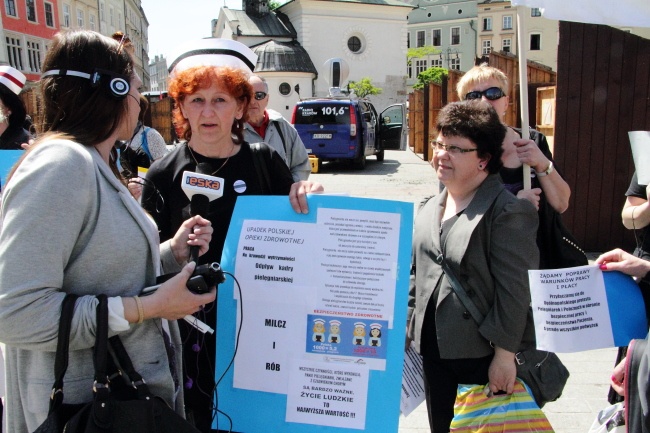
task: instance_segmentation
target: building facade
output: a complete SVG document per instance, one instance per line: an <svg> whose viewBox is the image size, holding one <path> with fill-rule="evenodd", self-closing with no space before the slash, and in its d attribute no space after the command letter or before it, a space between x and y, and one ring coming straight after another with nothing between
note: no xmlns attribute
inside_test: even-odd
<svg viewBox="0 0 650 433"><path fill-rule="evenodd" d="M155 57L151 60L149 64L150 86L150 92L167 92L168 69L167 62L164 56L155 55Z"/></svg>
<svg viewBox="0 0 650 433"><path fill-rule="evenodd" d="M42 62L50 40L60 29L85 29L99 32L108 36L119 30L124 32L133 41L136 70L142 78L146 90L149 86L148 22L140 0L5 0L0 8L0 35L3 45L0 49L0 64L8 64L23 72L27 78L27 89L40 78Z"/></svg>
<svg viewBox="0 0 650 433"><path fill-rule="evenodd" d="M477 39L477 2L465 0L445 0L434 2L424 0L420 1L410 1L415 7L408 15L407 44L409 48L417 48L432 47L434 52L423 57L412 58L407 66L407 82L410 87L416 82L418 74L432 67L438 67L466 71L474 65Z"/></svg>
<svg viewBox="0 0 650 433"><path fill-rule="evenodd" d="M349 78L339 86L344 88L349 81L356 81L368 76L375 86L382 88L382 94L370 97L379 110L391 103L406 102L406 66L404 60L406 53L406 17L413 7L399 0L387 0L381 3L370 0L361 0L354 2L331 0L291 0L271 13L276 17L271 21L261 18L270 12L264 0L243 0L240 13L221 7L219 19L213 22L213 36L237 40L255 49L273 40L276 44L272 47L266 44L261 52L292 52L292 58L302 55L298 51L303 49L316 71L312 72L303 69L266 71L260 72L270 83L272 91L269 106L286 116L290 116L293 105L302 98L317 96L327 96L332 85L328 80L327 59L341 58L349 66Z"/></svg>

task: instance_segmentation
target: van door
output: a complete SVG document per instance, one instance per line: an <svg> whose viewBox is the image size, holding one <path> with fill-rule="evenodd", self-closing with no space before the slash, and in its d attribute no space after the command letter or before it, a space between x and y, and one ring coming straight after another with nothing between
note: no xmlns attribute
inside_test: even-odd
<svg viewBox="0 0 650 433"><path fill-rule="evenodd" d="M408 132L407 127L405 127L406 112L406 108L405 104L395 104L388 107L381 112L379 120L380 127L379 129L380 149L395 150L406 150Z"/></svg>

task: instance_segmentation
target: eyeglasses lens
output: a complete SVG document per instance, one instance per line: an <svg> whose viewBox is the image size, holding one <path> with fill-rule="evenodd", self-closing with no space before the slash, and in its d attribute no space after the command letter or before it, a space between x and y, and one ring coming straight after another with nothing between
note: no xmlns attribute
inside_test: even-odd
<svg viewBox="0 0 650 433"><path fill-rule="evenodd" d="M263 92L255 92L254 94L254 98L257 100L262 100L267 97L267 93Z"/></svg>

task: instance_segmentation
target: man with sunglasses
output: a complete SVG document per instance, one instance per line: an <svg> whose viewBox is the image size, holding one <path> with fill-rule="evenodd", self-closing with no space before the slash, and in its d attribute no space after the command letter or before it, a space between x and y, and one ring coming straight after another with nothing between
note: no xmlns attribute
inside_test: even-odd
<svg viewBox="0 0 650 433"><path fill-rule="evenodd" d="M267 108L269 100L268 86L264 79L256 75L252 75L249 79L254 91L254 97L250 102L248 110L248 121L245 125L244 132L244 138L248 143L264 142L271 146L283 159L289 168L295 182L308 179L311 169L306 149L296 130L280 113Z"/></svg>

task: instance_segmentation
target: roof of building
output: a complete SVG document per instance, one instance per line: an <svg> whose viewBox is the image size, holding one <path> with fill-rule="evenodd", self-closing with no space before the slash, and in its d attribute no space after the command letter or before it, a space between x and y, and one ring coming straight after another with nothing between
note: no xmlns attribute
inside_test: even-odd
<svg viewBox="0 0 650 433"><path fill-rule="evenodd" d="M317 74L317 70L307 52L297 41L293 40L289 42L282 42L275 40L270 40L250 47L258 57L257 64L255 68L255 72L304 72Z"/></svg>
<svg viewBox="0 0 650 433"><path fill-rule="evenodd" d="M223 8L225 16L229 22L237 21L237 36L256 36L296 38L297 34L295 29L285 14L276 12L267 14L261 17L248 15L242 10Z"/></svg>

